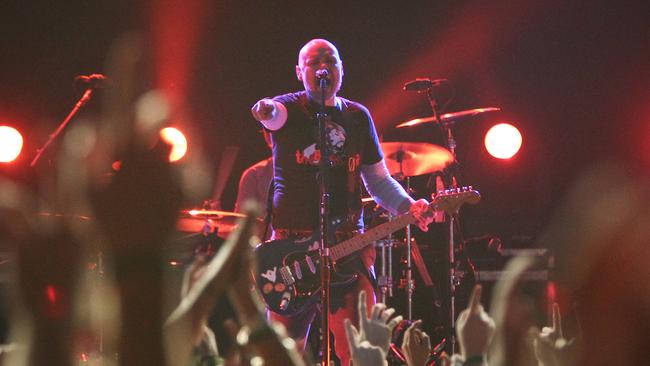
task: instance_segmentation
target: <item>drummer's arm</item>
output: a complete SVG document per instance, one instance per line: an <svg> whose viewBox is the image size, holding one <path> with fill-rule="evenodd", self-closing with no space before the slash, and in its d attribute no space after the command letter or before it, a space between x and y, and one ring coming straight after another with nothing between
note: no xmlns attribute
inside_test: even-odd
<svg viewBox="0 0 650 366"><path fill-rule="evenodd" d="M407 193L404 189L395 179L391 177L386 166L384 159L374 164L366 165L361 165L361 176L367 190L373 197L379 205L393 213L403 213L409 210L414 201Z"/></svg>

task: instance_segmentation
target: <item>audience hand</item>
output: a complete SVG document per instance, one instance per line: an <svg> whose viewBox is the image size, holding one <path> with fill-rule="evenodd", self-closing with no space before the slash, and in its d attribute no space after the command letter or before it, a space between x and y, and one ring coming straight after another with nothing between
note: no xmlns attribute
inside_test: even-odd
<svg viewBox="0 0 650 366"><path fill-rule="evenodd" d="M385 354L387 354L390 344L393 329L402 321L403 317L400 316L390 319L396 311L392 308L386 309L386 305L382 303L378 303L374 304L371 310L370 316L368 316L366 304L366 294L364 290L359 293L358 309L360 336L362 341L367 341L374 346L380 347Z"/></svg>
<svg viewBox="0 0 650 366"><path fill-rule="evenodd" d="M494 321L484 310L480 302L482 287L477 284L474 288L470 297L468 308L462 311L458 318L456 326L456 331L462 355L466 359L485 355L495 330L495 325Z"/></svg>
<svg viewBox="0 0 650 366"><path fill-rule="evenodd" d="M372 344L362 336L352 324L350 320L346 318L345 323L345 327L348 344L352 356L353 364L356 366L367 366L388 365L386 358L386 352L381 348Z"/></svg>
<svg viewBox="0 0 650 366"><path fill-rule="evenodd" d="M421 366L425 364L431 350L430 340L428 335L419 328L422 322L421 320L417 320L409 326L404 335L402 346L402 350L406 359L408 366Z"/></svg>
<svg viewBox="0 0 650 366"><path fill-rule="evenodd" d="M571 343L564 339L562 331L560 309L558 303L553 303L553 320L552 327L545 327L540 331L536 328L531 328L531 334L533 338L533 344L535 355L540 366L558 366L562 365L562 353Z"/></svg>

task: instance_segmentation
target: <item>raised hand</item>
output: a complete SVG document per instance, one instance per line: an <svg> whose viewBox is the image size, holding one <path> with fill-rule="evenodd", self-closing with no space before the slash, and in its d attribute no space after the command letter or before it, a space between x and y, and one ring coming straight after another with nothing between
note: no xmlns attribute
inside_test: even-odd
<svg viewBox="0 0 650 366"><path fill-rule="evenodd" d="M465 359L485 355L495 331L495 321L485 312L480 300L482 289L481 285L476 285L473 290L470 297L468 308L462 311L457 319L456 330L460 346L461 352Z"/></svg>
<svg viewBox="0 0 650 366"><path fill-rule="evenodd" d="M277 109L274 101L267 98L265 98L260 100L251 108L251 112L254 118L258 121L264 121L272 119L275 116Z"/></svg>
<svg viewBox="0 0 650 366"><path fill-rule="evenodd" d="M367 340L363 339L363 337L352 324L350 320L346 318L345 323L345 327L348 344L354 365L365 366L370 366L387 365L386 356L386 352L381 348L372 344Z"/></svg>
<svg viewBox="0 0 650 366"><path fill-rule="evenodd" d="M420 329L422 321L421 320L417 320L408 327L404 335L402 346L402 350L406 359L408 366L421 366L425 364L431 350L430 339L428 335Z"/></svg>
<svg viewBox="0 0 650 366"><path fill-rule="evenodd" d="M561 321L560 309L558 303L553 303L552 327L543 327L541 331L535 328L531 328L531 335L533 338L533 344L535 355L540 366L557 366L562 365L562 359L561 354L572 342L566 340L563 336Z"/></svg>
<svg viewBox="0 0 650 366"><path fill-rule="evenodd" d="M12 341L22 345L4 357L4 364L55 364L64 366L73 365L72 348L73 341L72 326L75 308L74 303L81 251L81 245L72 234L66 216L31 215L30 209L37 203L29 194L11 183L0 180L0 191L7 194L0 194L0 241L14 245L16 253L16 279L15 283L17 296L14 300L15 313L12 319Z"/></svg>
<svg viewBox="0 0 650 366"><path fill-rule="evenodd" d="M379 347L386 353L388 352L393 329L402 321L403 317L399 316L391 319L396 310L392 308L387 309L385 304L381 303L374 304L368 317L366 304L366 294L364 290L359 293L358 310L361 341L368 341L371 345Z"/></svg>

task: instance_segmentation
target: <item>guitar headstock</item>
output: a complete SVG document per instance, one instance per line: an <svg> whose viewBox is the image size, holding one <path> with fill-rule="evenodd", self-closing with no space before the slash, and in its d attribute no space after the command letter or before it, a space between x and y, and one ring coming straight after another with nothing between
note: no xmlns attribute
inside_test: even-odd
<svg viewBox="0 0 650 366"><path fill-rule="evenodd" d="M430 206L435 210L441 210L449 214L457 213L461 206L466 203L475 204L479 202L481 198L479 191L474 190L472 186L464 186L464 187L442 190L432 194L432 199Z"/></svg>

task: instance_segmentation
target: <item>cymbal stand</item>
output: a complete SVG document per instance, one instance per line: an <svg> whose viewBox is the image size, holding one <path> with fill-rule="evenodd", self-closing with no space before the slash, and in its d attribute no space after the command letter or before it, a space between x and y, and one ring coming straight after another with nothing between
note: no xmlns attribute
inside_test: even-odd
<svg viewBox="0 0 650 366"><path fill-rule="evenodd" d="M412 272L412 240L411 225L407 225L405 229L407 245L406 264L406 276L407 304L407 319L411 321L412 317L413 294L415 287ZM410 177L404 175L403 170L404 151L399 151L396 156L396 160L400 165L400 172L396 175L399 180L404 180L406 192L410 192Z"/></svg>
<svg viewBox="0 0 650 366"><path fill-rule="evenodd" d="M378 279L378 286L380 290L380 299L382 303L386 303L388 297L393 297L393 285L394 283L392 275L393 271L392 266L392 250L394 243L393 235L392 233L387 236L387 238L378 242L381 249L381 273ZM390 222L394 218L393 214L389 213L388 219Z"/></svg>
<svg viewBox="0 0 650 366"><path fill-rule="evenodd" d="M412 268L412 240L411 225L407 225L405 229L406 231L407 252L406 259L406 263L407 265L406 270L407 302L407 310L408 320L412 320L413 295L415 288L413 277ZM406 185L406 191L409 192L410 190L410 177L406 177L405 181Z"/></svg>

